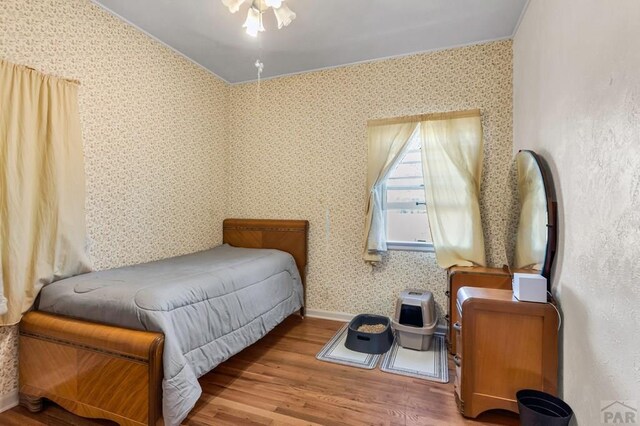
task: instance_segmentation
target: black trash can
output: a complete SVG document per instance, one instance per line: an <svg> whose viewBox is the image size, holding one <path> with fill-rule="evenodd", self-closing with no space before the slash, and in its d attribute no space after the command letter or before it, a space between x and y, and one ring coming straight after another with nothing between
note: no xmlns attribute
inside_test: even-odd
<svg viewBox="0 0 640 426"><path fill-rule="evenodd" d="M568 425L573 415L573 412L569 405L560 399L544 392L530 389L524 389L516 392L516 397L519 409L521 426L564 426Z"/></svg>

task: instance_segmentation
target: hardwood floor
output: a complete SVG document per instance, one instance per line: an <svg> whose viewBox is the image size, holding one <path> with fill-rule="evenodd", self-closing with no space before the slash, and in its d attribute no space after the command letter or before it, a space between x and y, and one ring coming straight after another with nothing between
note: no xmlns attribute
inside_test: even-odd
<svg viewBox="0 0 640 426"><path fill-rule="evenodd" d="M517 416L506 412L487 412L476 421L465 420L458 412L454 401L452 380L447 385L385 373L378 370L365 370L317 361L314 356L343 323L311 318L302 319L292 316L257 343L241 352L200 379L203 395L183 424L196 426L209 425L394 425L479 425L486 424L519 425ZM51 403L42 413L32 414L20 406L0 414L0 425L107 425L113 423L76 417ZM450 361L450 377L454 374Z"/></svg>

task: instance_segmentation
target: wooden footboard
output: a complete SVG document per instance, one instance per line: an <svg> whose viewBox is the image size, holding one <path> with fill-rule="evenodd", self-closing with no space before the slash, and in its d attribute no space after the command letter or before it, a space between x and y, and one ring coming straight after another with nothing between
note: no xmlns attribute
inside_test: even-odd
<svg viewBox="0 0 640 426"><path fill-rule="evenodd" d="M154 425L161 422L161 407L162 355L164 340L163 334L128 329L92 323L38 312L30 312L24 316L20 325L19 347L20 383L20 403L31 411L39 411L42 407L42 399L47 398L79 416L110 419L122 425Z"/></svg>

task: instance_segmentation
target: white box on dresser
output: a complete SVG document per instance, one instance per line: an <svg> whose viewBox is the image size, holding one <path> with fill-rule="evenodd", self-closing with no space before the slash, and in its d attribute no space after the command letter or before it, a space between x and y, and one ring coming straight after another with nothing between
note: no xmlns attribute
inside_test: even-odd
<svg viewBox="0 0 640 426"><path fill-rule="evenodd" d="M523 273L514 273L513 276L512 287L514 296L520 301L524 301L542 303L547 303L547 281L545 277L539 274Z"/></svg>

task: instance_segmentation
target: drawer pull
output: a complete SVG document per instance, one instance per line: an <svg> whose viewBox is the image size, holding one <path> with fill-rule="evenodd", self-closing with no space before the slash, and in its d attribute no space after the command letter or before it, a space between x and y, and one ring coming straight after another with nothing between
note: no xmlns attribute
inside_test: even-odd
<svg viewBox="0 0 640 426"><path fill-rule="evenodd" d="M444 318L446 322L449 322L450 320L450 318L448 314L444 316Z"/></svg>
<svg viewBox="0 0 640 426"><path fill-rule="evenodd" d="M450 297L450 291L445 291L445 293L446 297Z"/></svg>
<svg viewBox="0 0 640 426"><path fill-rule="evenodd" d="M453 356L453 358L454 364L458 367L462 366L461 365L461 361L460 357L457 354Z"/></svg>
<svg viewBox="0 0 640 426"><path fill-rule="evenodd" d="M452 326L456 331L461 332L461 328L462 328L461 324L459 322L455 322Z"/></svg>

